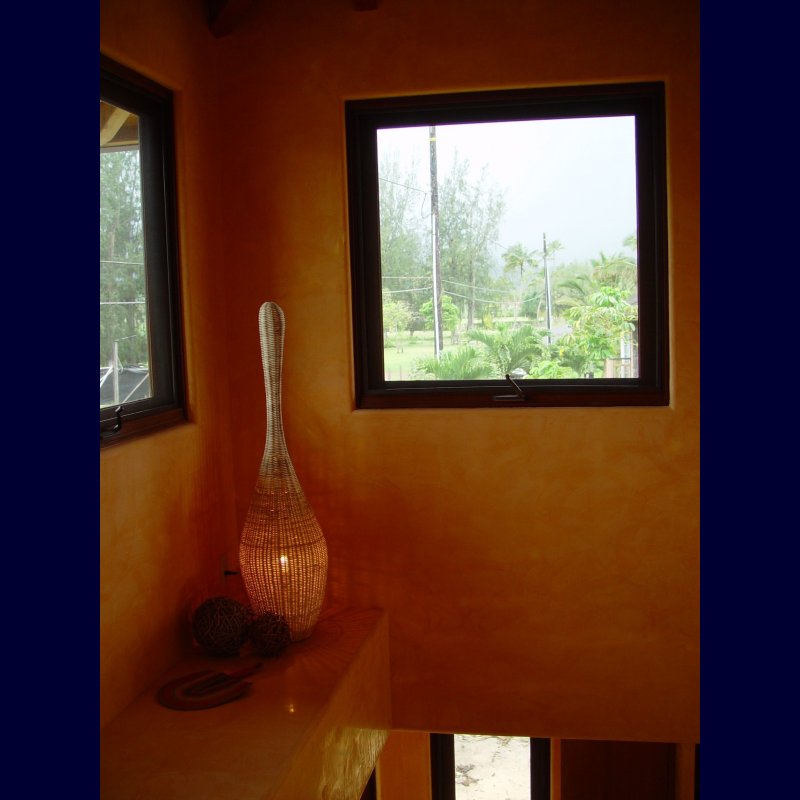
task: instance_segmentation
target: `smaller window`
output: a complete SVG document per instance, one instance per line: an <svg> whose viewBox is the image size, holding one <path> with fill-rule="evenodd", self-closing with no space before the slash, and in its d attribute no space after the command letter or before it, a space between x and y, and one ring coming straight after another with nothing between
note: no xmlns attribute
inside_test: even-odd
<svg viewBox="0 0 800 800"><path fill-rule="evenodd" d="M667 267L664 86L658 83L519 90L348 101L345 107L347 139L356 391L357 407L474 406L662 405L668 403Z"/></svg>
<svg viewBox="0 0 800 800"><path fill-rule="evenodd" d="M164 88L101 55L100 90L100 422L101 444L115 441L131 434L183 420L183 373L181 349L173 168L172 95Z"/></svg>

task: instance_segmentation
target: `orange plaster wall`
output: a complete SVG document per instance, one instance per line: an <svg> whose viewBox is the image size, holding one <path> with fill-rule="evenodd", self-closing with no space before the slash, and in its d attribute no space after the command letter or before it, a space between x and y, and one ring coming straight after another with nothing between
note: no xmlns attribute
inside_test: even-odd
<svg viewBox="0 0 800 800"><path fill-rule="evenodd" d="M583 738L693 741L698 737L699 83L698 7L696 2L477 0L381 0L376 11L355 12L350 1L258 4L232 35L219 41L221 151L229 313L228 374L231 390L233 473L238 526L243 520L263 444L263 401L256 324L258 304L270 298L283 306L287 322L283 405L288 443L297 471L327 536L331 558L327 606L376 606L388 609L391 629L393 724L397 728ZM662 408L353 411L343 100L350 98L423 92L659 78L667 82L671 289L672 405Z"/></svg>
<svg viewBox="0 0 800 800"><path fill-rule="evenodd" d="M103 0L100 15L102 52L175 91L177 181L189 423L134 441L125 441L100 451L101 663L101 728L179 657L187 642L186 618L192 602L221 591L220 553L226 550L225 537L235 535L228 427L227 386L220 379L225 363L225 307L219 302L224 278L211 200L219 194L217 165L207 157L214 149L213 39L205 23L203 4L193 0L165 3L155 0L134 3Z"/></svg>
<svg viewBox="0 0 800 800"><path fill-rule="evenodd" d="M379 800L431 800L431 778L430 739L428 733L417 731L392 730L380 755L376 769L376 774Z"/></svg>

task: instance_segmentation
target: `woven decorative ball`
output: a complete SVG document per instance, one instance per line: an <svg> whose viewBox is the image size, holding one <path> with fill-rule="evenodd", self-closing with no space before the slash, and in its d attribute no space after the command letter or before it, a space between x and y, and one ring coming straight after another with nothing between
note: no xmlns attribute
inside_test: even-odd
<svg viewBox="0 0 800 800"><path fill-rule="evenodd" d="M253 621L250 628L250 637L254 653L261 656L270 657L275 657L281 654L290 641L290 630L287 620L282 616L269 611L256 617Z"/></svg>
<svg viewBox="0 0 800 800"><path fill-rule="evenodd" d="M231 598L222 596L208 599L196 609L192 617L192 628L195 639L208 654L214 656L235 656L248 638L250 618L246 607L241 603Z"/></svg>

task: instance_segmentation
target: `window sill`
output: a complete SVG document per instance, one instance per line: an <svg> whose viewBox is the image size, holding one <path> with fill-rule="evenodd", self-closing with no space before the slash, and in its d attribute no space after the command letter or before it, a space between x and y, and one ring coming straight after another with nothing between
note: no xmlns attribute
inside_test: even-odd
<svg viewBox="0 0 800 800"><path fill-rule="evenodd" d="M669 393L666 388L630 385L622 387L597 380L586 385L556 386L547 387L530 385L526 382L521 382L525 398L518 397L510 387L499 383L493 387L460 387L438 388L424 387L366 390L356 397L358 409L422 408L523 408L661 406L669 405Z"/></svg>
<svg viewBox="0 0 800 800"><path fill-rule="evenodd" d="M104 432L101 426L100 448L104 449L120 443L137 439L145 435L167 429L187 422L186 416L183 409L178 408L168 410L158 413L153 413L136 417L125 419L119 431L112 433L109 429ZM103 427L108 428L113 427L113 419L103 423Z"/></svg>

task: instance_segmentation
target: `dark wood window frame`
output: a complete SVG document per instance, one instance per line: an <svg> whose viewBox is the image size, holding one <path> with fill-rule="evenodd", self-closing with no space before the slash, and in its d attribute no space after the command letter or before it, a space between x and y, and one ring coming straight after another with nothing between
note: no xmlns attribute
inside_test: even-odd
<svg viewBox="0 0 800 800"><path fill-rule="evenodd" d="M455 780L454 734L431 733L430 740L431 778L432 800L455 800L456 795ZM550 771L551 743L549 738L530 738L531 800L550 800L551 790Z"/></svg>
<svg viewBox="0 0 800 800"><path fill-rule="evenodd" d="M111 444L131 436L184 421L184 383L178 265L172 94L168 89L101 54L100 59L100 98L137 114L139 118L143 221L145 232L145 270L147 286L148 317L152 397L124 404L118 414L115 406L100 409L101 446Z"/></svg>
<svg viewBox="0 0 800 800"><path fill-rule="evenodd" d="M665 91L662 82L650 82L352 100L345 103L355 376L355 399L357 408L436 407L640 406L669 404L666 162ZM525 398L507 399L512 387L500 380L462 381L388 381L384 380L379 215L377 131L383 128L444 124L615 115L636 115L639 326L639 378L519 381Z"/></svg>

